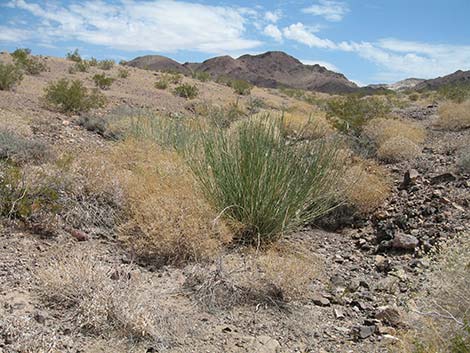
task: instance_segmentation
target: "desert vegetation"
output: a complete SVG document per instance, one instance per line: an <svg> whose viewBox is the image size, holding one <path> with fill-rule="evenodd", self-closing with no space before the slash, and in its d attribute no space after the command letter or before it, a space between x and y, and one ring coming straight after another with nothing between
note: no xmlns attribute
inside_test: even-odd
<svg viewBox="0 0 470 353"><path fill-rule="evenodd" d="M12 64L5 64L0 61L0 90L10 90L23 79L23 75L20 69L16 65Z"/></svg>
<svg viewBox="0 0 470 353"><path fill-rule="evenodd" d="M456 130L468 128L470 127L470 100L467 100L460 103L448 102L443 103L440 107L439 112L439 119L436 124L443 129Z"/></svg>

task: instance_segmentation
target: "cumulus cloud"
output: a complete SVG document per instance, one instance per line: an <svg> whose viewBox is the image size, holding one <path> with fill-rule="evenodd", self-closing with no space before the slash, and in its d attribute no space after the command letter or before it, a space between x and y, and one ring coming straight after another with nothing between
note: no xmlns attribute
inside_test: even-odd
<svg viewBox="0 0 470 353"><path fill-rule="evenodd" d="M76 1L67 6L57 6L52 2L41 3L22 0L9 1L7 6L27 11L38 20L37 28L30 35L44 42L59 40L63 41L72 40L129 51L148 50L163 52L171 52L183 49L212 53L250 49L261 45L260 41L247 38L246 33L247 19L254 14L254 10L232 7L212 6L182 1L162 0L142 1L130 0L108 3L101 1Z"/></svg>
<svg viewBox="0 0 470 353"><path fill-rule="evenodd" d="M320 0L315 4L302 10L305 13L312 14L316 16L320 16L329 21L336 22L341 21L344 17L349 11L347 4L343 2L334 0Z"/></svg>
<svg viewBox="0 0 470 353"><path fill-rule="evenodd" d="M283 33L285 38L293 40L301 43L311 47L323 48L332 49L336 48L336 44L332 41L328 39L323 39L314 34L314 29L310 28L299 22L300 23L293 24L283 29Z"/></svg>
<svg viewBox="0 0 470 353"><path fill-rule="evenodd" d="M275 25L271 24L268 24L264 29L263 33L268 36L271 37L278 42L281 42L283 37L282 33L279 28Z"/></svg>
<svg viewBox="0 0 470 353"><path fill-rule="evenodd" d="M275 10L277 11L269 11L265 13L265 20L267 20L269 22L276 23L279 21L282 16L282 12L279 10Z"/></svg>

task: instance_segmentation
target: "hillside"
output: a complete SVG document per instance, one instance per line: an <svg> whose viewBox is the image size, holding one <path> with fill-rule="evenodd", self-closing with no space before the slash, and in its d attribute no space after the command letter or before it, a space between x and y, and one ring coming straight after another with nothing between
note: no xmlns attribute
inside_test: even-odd
<svg viewBox="0 0 470 353"><path fill-rule="evenodd" d="M454 343L446 337L460 331L468 305L468 277L470 217L467 210L470 205L470 118L467 101L459 104L418 93L364 97L262 87L240 94L228 85L192 77L91 60L28 56L32 61L17 62L9 53L0 53L1 73L11 79L0 91L0 352L169 353L219 352L236 353L378 352L411 352L438 337L440 341ZM212 70L213 74L260 72L255 78L269 87L268 75L277 83L310 72L302 84L326 88L349 87L346 79L321 67L304 65L280 52L258 56L222 57L184 67ZM442 316L452 312L452 319L444 322L417 313L436 311ZM36 61L44 65L40 72L28 73L28 65ZM160 59L168 67L175 64Z"/></svg>
<svg viewBox="0 0 470 353"><path fill-rule="evenodd" d="M207 72L214 78L221 76L245 80L259 87L276 88L284 87L295 88L328 93L340 93L351 92L357 89L357 85L347 79L344 75L330 71L319 65L305 65L293 57L281 52L269 52L259 55L244 55L236 59L226 56L209 59L201 63L188 63L174 68L180 72L187 70ZM166 70L169 64L159 56L147 56L132 60L129 64L142 68L148 67L155 70Z"/></svg>
<svg viewBox="0 0 470 353"><path fill-rule="evenodd" d="M421 90L428 89L435 90L447 85L470 84L470 71L465 71L459 70L451 74L433 79L423 81L414 87L417 90Z"/></svg>

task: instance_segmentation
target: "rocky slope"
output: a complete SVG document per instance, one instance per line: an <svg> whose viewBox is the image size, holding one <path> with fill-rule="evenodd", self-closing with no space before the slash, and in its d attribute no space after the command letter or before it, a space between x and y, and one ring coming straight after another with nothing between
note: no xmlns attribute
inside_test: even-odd
<svg viewBox="0 0 470 353"><path fill-rule="evenodd" d="M156 70L168 70L169 62L173 63L172 67L179 72L200 71L207 72L214 78L225 76L236 79L242 79L260 87L276 88L283 87L295 88L330 93L354 92L358 88L356 84L350 81L343 75L329 70L319 65L305 65L295 58L283 52L267 52L259 55L244 55L236 59L229 56L222 56L209 59L201 63L187 63L183 65L175 65L171 59L165 60L160 56L149 56L137 58L131 61L130 65L142 68L147 67Z"/></svg>
<svg viewBox="0 0 470 353"><path fill-rule="evenodd" d="M418 85L419 84L425 81L424 79L414 78L409 78L390 84L372 84L367 86L367 88L378 89L389 89L395 91L399 91L408 89L412 89Z"/></svg>
<svg viewBox="0 0 470 353"><path fill-rule="evenodd" d="M174 60L170 59L170 58L158 55L149 55L145 56L138 57L126 63L128 66L137 67L137 68L153 70L158 71L172 71L179 72L183 74L190 74L191 72L189 69Z"/></svg>
<svg viewBox="0 0 470 353"><path fill-rule="evenodd" d="M466 71L458 70L452 74L424 81L415 86L415 89L419 90L430 89L434 90L446 85L453 84L470 84L470 70Z"/></svg>

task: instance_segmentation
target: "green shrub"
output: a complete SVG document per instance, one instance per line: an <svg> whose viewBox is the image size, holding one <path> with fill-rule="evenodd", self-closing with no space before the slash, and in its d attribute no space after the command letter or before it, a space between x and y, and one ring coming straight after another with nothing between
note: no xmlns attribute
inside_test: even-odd
<svg viewBox="0 0 470 353"><path fill-rule="evenodd" d="M327 118L328 118L335 128L344 133L350 133L357 135L361 132L363 127L370 119L384 117L391 111L391 106L383 99L379 97L373 97L359 98L350 94L350 96L333 98L326 101Z"/></svg>
<svg viewBox="0 0 470 353"><path fill-rule="evenodd" d="M0 90L8 90L12 89L14 85L18 83L23 79L23 75L20 69L16 65L10 64L5 64L0 61Z"/></svg>
<svg viewBox="0 0 470 353"><path fill-rule="evenodd" d="M176 87L174 91L176 95L184 98L191 99L195 98L198 94L199 92L198 88L194 85L187 84L183 84L181 85Z"/></svg>
<svg viewBox="0 0 470 353"><path fill-rule="evenodd" d="M126 78L129 76L129 70L123 68L119 68L118 73L118 77L121 78L125 79Z"/></svg>
<svg viewBox="0 0 470 353"><path fill-rule="evenodd" d="M89 66L96 67L98 64L98 60L96 58L92 57L88 60L88 62Z"/></svg>
<svg viewBox="0 0 470 353"><path fill-rule="evenodd" d="M66 55L66 58L69 60L76 62L78 62L82 61L81 54L80 56L79 51L80 50L76 49L72 52L68 52Z"/></svg>
<svg viewBox="0 0 470 353"><path fill-rule="evenodd" d="M77 62L72 66L68 70L70 74L74 74L77 72L88 72L90 65L86 60L82 60Z"/></svg>
<svg viewBox="0 0 470 353"><path fill-rule="evenodd" d="M409 94L408 98L410 99L408 100L415 102L419 100L420 96L418 93L414 92L414 93Z"/></svg>
<svg viewBox="0 0 470 353"><path fill-rule="evenodd" d="M198 71L194 71L192 75L193 78L198 80L202 82L206 82L210 80L211 78L210 74L208 72Z"/></svg>
<svg viewBox="0 0 470 353"><path fill-rule="evenodd" d="M76 113L104 106L106 100L104 96L95 90L90 92L83 84L80 80L76 80L70 81L66 79L62 79L51 83L45 88L45 101L53 108L61 112L68 113Z"/></svg>
<svg viewBox="0 0 470 353"><path fill-rule="evenodd" d="M18 135L12 131L4 130L0 130L0 159L5 159L10 160L16 163L27 163L25 162L41 163L48 159L51 155L50 151L44 143L30 139L27 139Z"/></svg>
<svg viewBox="0 0 470 353"><path fill-rule="evenodd" d="M175 72L166 72L162 74L160 78L167 81L170 84L177 84L181 83L183 77L181 73Z"/></svg>
<svg viewBox="0 0 470 353"><path fill-rule="evenodd" d="M125 60L120 60L119 63L119 65L123 66L127 65L127 61Z"/></svg>
<svg viewBox="0 0 470 353"><path fill-rule="evenodd" d="M110 88L111 84L113 83L115 79L111 77L107 77L105 74L96 74L93 76L93 80L96 86L100 88L105 90Z"/></svg>
<svg viewBox="0 0 470 353"><path fill-rule="evenodd" d="M332 205L335 193L334 188L339 169L335 169L338 150L336 146L319 141L315 144L291 146L282 138L282 119L250 119L237 124L228 130L216 129L203 133L200 142L201 150L191 151L190 164L206 195L220 213L234 222L240 230L240 238L250 243L265 244L278 239L283 233L294 230L328 211Z"/></svg>
<svg viewBox="0 0 470 353"><path fill-rule="evenodd" d="M37 75L42 72L47 70L47 66L42 62L37 59L38 58L31 57L31 50L27 48L23 48L17 49L11 54L14 60L16 65L23 70L28 74L33 75Z"/></svg>
<svg viewBox="0 0 470 353"><path fill-rule="evenodd" d="M470 83L461 83L459 84L451 84L445 85L441 87L437 90L437 94L439 98L445 100L449 100L456 103L461 103L470 98Z"/></svg>
<svg viewBox="0 0 470 353"><path fill-rule="evenodd" d="M234 92L240 95L248 95L251 93L252 85L248 82L244 80L231 80L229 84L230 87L233 88Z"/></svg>
<svg viewBox="0 0 470 353"><path fill-rule="evenodd" d="M161 80L156 81L154 85L158 89L164 90L168 88L169 84L168 81L164 79L159 79Z"/></svg>
<svg viewBox="0 0 470 353"><path fill-rule="evenodd" d="M115 64L115 61L110 59L106 59L108 60L103 60L98 62L97 67L100 69L105 70L109 70L113 68Z"/></svg>
<svg viewBox="0 0 470 353"><path fill-rule="evenodd" d="M10 219L32 220L42 214L53 214L59 212L59 206L58 202L59 194L53 184L49 184L49 179L44 175L37 174L27 175L20 167L4 162L0 162L0 193L2 196L0 199L0 216L7 217Z"/></svg>

